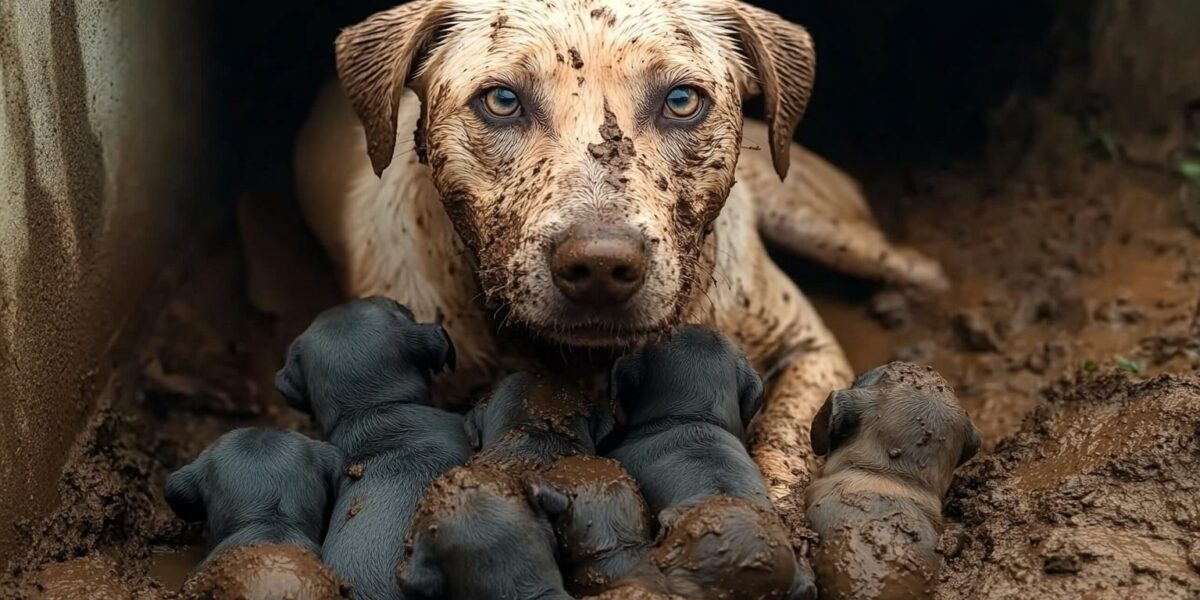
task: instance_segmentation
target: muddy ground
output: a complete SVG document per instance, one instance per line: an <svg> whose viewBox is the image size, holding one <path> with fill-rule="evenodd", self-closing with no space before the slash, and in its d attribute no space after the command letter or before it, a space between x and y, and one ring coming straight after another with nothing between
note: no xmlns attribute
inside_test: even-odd
<svg viewBox="0 0 1200 600"><path fill-rule="evenodd" d="M1094 152L1069 134L1056 148L1002 170L985 160L924 171L861 173L880 219L892 235L941 259L957 285L947 297L930 300L850 280L791 259L781 258L815 301L859 371L895 358L934 365L953 385L985 437L985 451L961 469L945 505L949 524L941 545L947 561L938 595L942 598L1200 598L1200 259L1200 234L1189 225L1184 200L1196 191L1168 165L1135 161L1111 151ZM308 419L286 408L270 384L285 344L318 309L335 301L333 276L282 193L262 192L246 198L230 234L166 276L162 292L152 304L156 325L139 340L141 386L109 391L63 475L61 510L43 522L22 524L27 554L6 569L0 596L70 598L81 588L93 598L171 598L202 553L198 531L174 518L161 498L164 477L232 426L275 423L315 433Z"/></svg>

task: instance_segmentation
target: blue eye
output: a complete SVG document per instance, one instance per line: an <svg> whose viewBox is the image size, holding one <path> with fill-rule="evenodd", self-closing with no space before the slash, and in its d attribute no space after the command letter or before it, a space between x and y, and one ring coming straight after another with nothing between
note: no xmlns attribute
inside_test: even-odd
<svg viewBox="0 0 1200 600"><path fill-rule="evenodd" d="M663 116L669 119L680 120L686 120L695 116L701 108L702 98L698 90L691 86L676 86L668 92L664 103Z"/></svg>
<svg viewBox="0 0 1200 600"><path fill-rule="evenodd" d="M513 90L503 87L496 87L488 90L484 93L483 100L483 104L486 110L493 116L499 118L511 118L519 115L521 110L521 103L519 98Z"/></svg>

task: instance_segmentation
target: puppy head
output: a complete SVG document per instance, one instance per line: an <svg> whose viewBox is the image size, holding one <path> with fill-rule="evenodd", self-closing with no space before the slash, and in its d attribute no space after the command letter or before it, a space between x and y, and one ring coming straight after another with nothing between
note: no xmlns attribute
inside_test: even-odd
<svg viewBox="0 0 1200 600"><path fill-rule="evenodd" d="M764 390L762 381L742 351L728 338L716 331L698 326L680 326L661 339L623 357L614 364L610 377L610 390L614 403L622 407L631 426L668 416L689 416L719 423L740 437L760 408Z"/></svg>
<svg viewBox="0 0 1200 600"><path fill-rule="evenodd" d="M592 456L574 456L559 460L550 470L529 476L525 483L528 498L554 525L562 556L570 567L591 568L595 575L608 576L594 563L618 553L629 553L628 560L615 559L630 566L652 542L651 527L645 503L640 494L636 483L614 460ZM621 574L612 573L614 581Z"/></svg>
<svg viewBox="0 0 1200 600"><path fill-rule="evenodd" d="M338 36L337 59L340 78L365 128L370 154L377 173L410 150L429 167L457 233L474 254L487 301L538 337L577 347L626 345L677 321L693 295L692 282L708 280L711 269L704 254L708 234L732 187L741 142L743 97L765 95L773 156L780 176L786 173L791 135L807 105L816 59L806 30L737 0L604 0L545 2L538 0L417 0L378 14ZM397 108L406 85L416 92L424 106L413 146L397 139Z"/></svg>
<svg viewBox="0 0 1200 600"><path fill-rule="evenodd" d="M317 540L323 524L326 505L335 492L343 465L343 457L335 447L292 431L267 428L243 428L226 433L201 453L197 459L169 476L165 490L165 499L177 516L189 521L209 521L209 531L228 533L227 528L243 522L245 516L261 516L269 505L278 518L309 526ZM209 539L214 546L220 539Z"/></svg>
<svg viewBox="0 0 1200 600"><path fill-rule="evenodd" d="M856 379L851 389L833 391L814 419L810 435L814 450L820 455L830 454L825 472L846 466L887 465L888 471L899 471L927 482L933 490L943 494L949 484L954 468L973 457L981 444L980 435L959 403L950 385L930 367L921 367L907 363L894 362L865 373Z"/></svg>
<svg viewBox="0 0 1200 600"><path fill-rule="evenodd" d="M368 404L406 400L404 396L395 394L398 387L409 385L415 380L427 382L431 374L455 367L455 349L447 333L440 325L417 323L409 310L393 300L377 296L350 302L323 312L289 347L285 366L276 374L276 387L291 406L314 413L327 432L344 410L355 408L347 403Z"/></svg>
<svg viewBox="0 0 1200 600"><path fill-rule="evenodd" d="M512 432L548 432L567 437L578 442L590 453L594 453L597 443L611 432L614 425L612 415L592 402L587 388L579 383L565 378L536 372L521 372L506 377L497 385L488 398L475 406L465 417L464 424L468 439L475 450L487 449Z"/></svg>

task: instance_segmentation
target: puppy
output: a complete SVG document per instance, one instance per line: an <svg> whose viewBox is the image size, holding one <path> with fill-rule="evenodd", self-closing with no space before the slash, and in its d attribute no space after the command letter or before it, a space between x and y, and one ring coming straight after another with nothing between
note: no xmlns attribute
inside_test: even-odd
<svg viewBox="0 0 1200 600"><path fill-rule="evenodd" d="M577 594L596 594L604 591L626 576L653 546L652 528L645 503L634 480L614 460L590 456L572 456L561 460L548 470L528 479L527 495L550 519L556 534L568 589Z"/></svg>
<svg viewBox="0 0 1200 600"><path fill-rule="evenodd" d="M183 585L182 597L191 600L336 600L352 598L349 588L322 564L317 554L293 546L277 544L234 547L216 558L203 570L190 577Z"/></svg>
<svg viewBox="0 0 1200 600"><path fill-rule="evenodd" d="M611 374L611 393L626 415L627 425L623 438L610 453L637 481L650 508L669 531L674 523L719 523L731 533L711 532L727 543L746 544L735 549L721 544L698 543L689 562L707 565L703 574L684 568L665 570L667 588L673 593L698 598L804 598L815 592L806 566L798 562L787 541L786 531L772 508L762 476L743 445L744 431L760 407L764 385L742 352L718 332L698 326L682 326L660 340L616 361ZM701 509L712 516L706 520L689 513ZM737 557L756 557L748 563ZM725 586L715 585L721 581L732 582Z"/></svg>
<svg viewBox="0 0 1200 600"><path fill-rule="evenodd" d="M354 588L356 599L388 599L401 597L393 572L404 555L403 539L427 486L451 468L466 462L470 452L461 417L429 406L431 374L454 366L455 349L441 326L416 323L410 310L389 299L375 297L355 301L326 311L289 347L286 365L278 372L275 385L292 406L312 411L330 442L344 452L347 462L321 555L327 565Z"/></svg>
<svg viewBox="0 0 1200 600"><path fill-rule="evenodd" d="M471 410L465 420L465 431L473 446L480 451L465 468L456 469L436 483L423 502L410 539L410 551L396 575L408 598L448 598L465 600L479 598L568 598L556 560L556 538L547 516L528 501L522 482L525 475L549 468L562 458L595 453L594 438L611 430L611 419L595 409L584 387L561 378L526 371L503 379L488 399Z"/></svg>
<svg viewBox="0 0 1200 600"><path fill-rule="evenodd" d="M821 537L812 554L821 598L930 598L942 563L935 549L941 523L941 501L951 482L954 469L975 454L982 440L945 380L931 368L893 362L858 377L851 389L832 392L812 423L811 440L816 453L829 456L819 478L807 490L807 511L812 527Z"/></svg>
<svg viewBox="0 0 1200 600"><path fill-rule="evenodd" d="M201 571L216 557L235 547L264 543L287 544L319 554L328 509L335 492L343 460L341 452L333 446L288 430L260 428L242 428L226 433L211 445L194 461L175 472L167 479L165 499L177 516L190 521L204 521L210 552L196 569Z"/></svg>

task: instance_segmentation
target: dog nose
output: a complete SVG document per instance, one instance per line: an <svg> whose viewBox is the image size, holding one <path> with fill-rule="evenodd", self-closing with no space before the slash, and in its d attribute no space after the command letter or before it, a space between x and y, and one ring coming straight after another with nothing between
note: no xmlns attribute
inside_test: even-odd
<svg viewBox="0 0 1200 600"><path fill-rule="evenodd" d="M552 278L556 286L572 301L578 304L596 308L616 306L628 300L638 291L644 282L646 255L644 240L636 230L625 227L577 226L571 228L553 249L550 260Z"/></svg>

